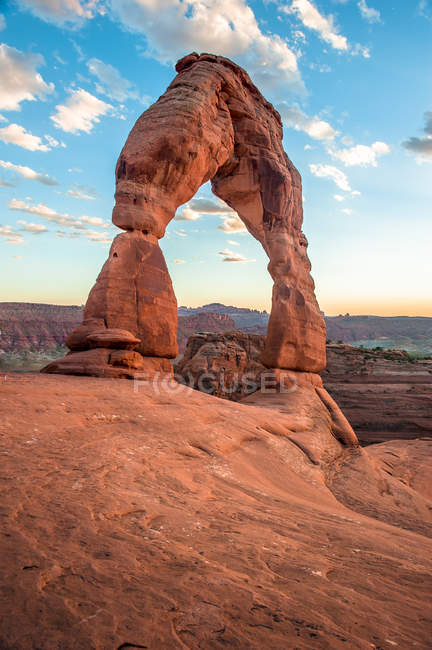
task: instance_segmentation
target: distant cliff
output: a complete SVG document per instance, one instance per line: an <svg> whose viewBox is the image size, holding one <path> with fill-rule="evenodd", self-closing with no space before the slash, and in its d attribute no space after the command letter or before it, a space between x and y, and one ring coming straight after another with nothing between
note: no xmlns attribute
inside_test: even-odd
<svg viewBox="0 0 432 650"><path fill-rule="evenodd" d="M55 358L62 355L66 350L64 346L65 339L72 329L81 323L83 316L83 306L65 306L45 304L21 303L0 303L0 365L8 359L8 366L24 367L30 369L37 369L48 359ZM228 330L236 329L236 322L226 314L206 310L179 317L178 334L179 352L183 353L188 337L192 334L199 331L221 333Z"/></svg>
<svg viewBox="0 0 432 650"><path fill-rule="evenodd" d="M82 306L65 306L44 304L0 302L0 354L43 353L50 350L54 352L62 346L67 335L82 320L83 310ZM432 318L424 317L396 317L354 316L346 315L334 317L326 317L328 339L367 347L398 348L420 355L432 354ZM188 336L199 331L218 333L238 328L247 333L265 334L269 316L267 312L224 305L216 302L196 308L179 307L179 324L178 337L180 352L184 350Z"/></svg>
<svg viewBox="0 0 432 650"><path fill-rule="evenodd" d="M348 314L344 316L326 317L327 338L333 341L338 341L362 344L366 347L399 348L414 352L428 354L432 354L432 317L411 317L403 316L391 317L367 316L352 316Z"/></svg>
<svg viewBox="0 0 432 650"><path fill-rule="evenodd" d="M187 316L179 316L178 325L178 339L179 353L183 353L185 349L187 341L190 335L199 332L203 332L222 333L226 331L236 329L236 323L231 317L223 313L207 312L199 312L195 314Z"/></svg>
<svg viewBox="0 0 432 650"><path fill-rule="evenodd" d="M0 302L0 350L7 353L26 351L38 351L54 349L63 345L65 338L72 329L81 322L83 313L83 306L65 306L46 304Z"/></svg>

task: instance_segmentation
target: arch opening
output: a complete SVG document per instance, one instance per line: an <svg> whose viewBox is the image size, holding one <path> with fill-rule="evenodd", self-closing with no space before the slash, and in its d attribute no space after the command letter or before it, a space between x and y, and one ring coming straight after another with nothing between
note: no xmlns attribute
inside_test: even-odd
<svg viewBox="0 0 432 650"><path fill-rule="evenodd" d="M250 308L270 312L271 294L271 278L267 271L268 257L261 245L247 230L244 224L235 212L212 193L209 182L199 189L197 193L190 201L179 208L174 219L167 226L166 234L159 242L167 263L179 307L179 315L195 315L199 307L212 304ZM206 328L204 316L202 326L206 332ZM232 322L226 329L234 329ZM217 312L219 307L215 305Z"/></svg>

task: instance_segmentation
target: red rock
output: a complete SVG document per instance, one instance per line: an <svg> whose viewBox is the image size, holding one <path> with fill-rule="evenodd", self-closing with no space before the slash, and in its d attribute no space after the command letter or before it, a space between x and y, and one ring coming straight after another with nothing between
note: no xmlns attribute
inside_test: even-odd
<svg viewBox="0 0 432 650"><path fill-rule="evenodd" d="M353 429L337 404L323 387L321 378L318 374L298 371L266 368L259 361L265 341L263 336L234 331L221 334L200 333L189 338L184 357L175 365L175 374L179 381L202 392L232 400L240 400L267 407L276 394L276 400L293 402L292 393L303 392L304 387L310 390L304 395L315 393L329 415L331 430L336 439L346 446L357 447L359 442ZM302 405L302 412L309 411L306 403Z"/></svg>
<svg viewBox="0 0 432 650"><path fill-rule="evenodd" d="M406 352L398 350L368 350L345 345L329 344L327 348L327 367L321 374L325 387L340 406L348 418L362 444L369 444L373 442L383 442L394 439L412 439L432 436L432 360L413 360Z"/></svg>
<svg viewBox="0 0 432 650"><path fill-rule="evenodd" d="M111 352L109 359L109 363L114 366L118 366L136 369L136 370L140 370L144 369L145 365L145 359L138 353L128 349L122 350L117 349Z"/></svg>
<svg viewBox="0 0 432 650"><path fill-rule="evenodd" d="M146 647L150 649L211 648L331 650L379 648L430 649L432 545L431 441L400 441L358 449L346 448L332 435L330 415L311 385L287 395L271 395L259 406L245 402L229 402L188 389L167 393L147 382L135 392L131 382L119 379L21 374L1 376L0 425L2 535L0 553L0 647L8 650L47 649L83 650Z"/></svg>
<svg viewBox="0 0 432 650"><path fill-rule="evenodd" d="M212 333L222 333L236 329L236 325L234 320L225 314L204 311L196 314L187 315L178 317L178 326L177 337L179 352L184 354L188 340L191 335L199 332Z"/></svg>
<svg viewBox="0 0 432 650"><path fill-rule="evenodd" d="M221 334L205 333L198 333L189 337L184 355L174 367L176 377L187 385L216 396L233 400L237 400L259 388L262 374L268 370L258 361L264 347L265 341L264 337L258 335L248 334L238 331L232 331Z"/></svg>
<svg viewBox="0 0 432 650"><path fill-rule="evenodd" d="M307 241L300 229L303 221L301 177L283 149L281 117L255 87L244 70L229 60L215 55L192 53L177 63L179 73L159 100L140 116L125 143L116 167L116 200L112 223L129 232L116 238L107 261L87 301L84 318L103 318L107 328L126 329L141 340L136 350L145 356L175 357L177 353L175 335L177 324L176 303L168 273L156 240L163 236L178 207L192 198L203 183L211 179L213 192L237 212L249 231L262 245L270 260L268 268L274 282L271 313L266 344L261 358L265 366L317 373L325 367L325 325L315 297L307 251Z"/></svg>
<svg viewBox="0 0 432 650"><path fill-rule="evenodd" d="M112 244L109 257L97 279L96 283L91 291L85 307L84 318L103 318L108 329L114 328L125 329L142 341L137 345L136 350L145 356L155 356L169 358L175 358L177 354L176 334L177 328L177 304L164 258L156 238L138 231L131 231L117 236Z"/></svg>
<svg viewBox="0 0 432 650"><path fill-rule="evenodd" d="M90 333L87 338L90 347L118 348L128 350L134 350L140 342L140 340L126 330L111 328L112 329L98 330Z"/></svg>
<svg viewBox="0 0 432 650"><path fill-rule="evenodd" d="M72 330L64 341L68 348L73 351L81 351L89 349L88 335L105 327L105 322L103 318L89 318L84 320L82 324Z"/></svg>
<svg viewBox="0 0 432 650"><path fill-rule="evenodd" d="M41 370L42 373L54 374L85 375L100 377L142 379L149 375L160 374L173 374L172 367L168 359L157 357L144 357L136 352L129 350L110 350L106 348L95 348L89 350L73 352L58 360L50 363Z"/></svg>
<svg viewBox="0 0 432 650"><path fill-rule="evenodd" d="M282 125L279 115L260 93L243 70L223 57L192 54L179 62L177 68L180 72L161 99L139 118L121 153L116 171L117 181L116 204L113 214L113 222L121 228L141 228L161 237L178 206L192 198L202 183L211 178L214 193L236 210L253 236L261 242L270 259L269 270L275 282L266 348L262 358L266 366L317 372L325 368L325 326L314 295L314 288L306 251L307 241L301 231L302 219L302 196L300 175L287 157L282 145Z"/></svg>

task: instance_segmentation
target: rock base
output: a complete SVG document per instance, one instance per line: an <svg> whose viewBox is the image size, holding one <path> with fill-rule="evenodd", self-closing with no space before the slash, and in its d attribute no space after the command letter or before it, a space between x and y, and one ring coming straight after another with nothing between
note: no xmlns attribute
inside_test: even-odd
<svg viewBox="0 0 432 650"><path fill-rule="evenodd" d="M72 352L60 359L50 363L40 371L44 373L74 375L84 375L96 377L127 378L131 379L140 378L146 374L153 376L157 373L165 375L173 375L172 366L168 359L155 357L144 357L140 354L131 350L113 350L105 348L94 348L94 349L77 352Z"/></svg>

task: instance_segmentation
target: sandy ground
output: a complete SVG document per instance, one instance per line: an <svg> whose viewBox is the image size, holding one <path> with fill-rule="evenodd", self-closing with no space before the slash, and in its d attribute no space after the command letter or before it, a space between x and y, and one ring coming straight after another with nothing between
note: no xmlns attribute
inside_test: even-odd
<svg viewBox="0 0 432 650"><path fill-rule="evenodd" d="M1 540L0 649L5 650L107 650L125 648L264 648L274 649L431 648L432 543L431 440L395 441L356 450L344 448L331 434L328 415L310 389L303 388L284 396L264 396L254 403L232 403L187 389L172 393L153 385L134 386L132 381L25 374L0 376L1 490Z"/></svg>

